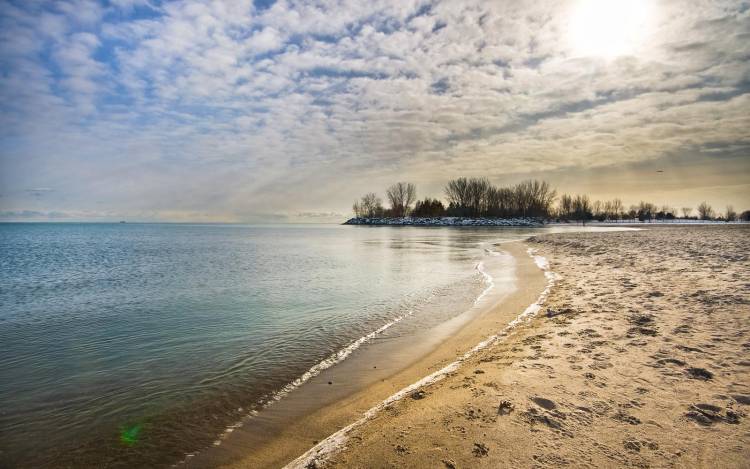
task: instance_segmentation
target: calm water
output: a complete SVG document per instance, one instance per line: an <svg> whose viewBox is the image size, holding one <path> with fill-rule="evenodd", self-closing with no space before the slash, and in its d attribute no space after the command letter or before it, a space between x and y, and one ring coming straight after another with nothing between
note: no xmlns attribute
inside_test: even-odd
<svg viewBox="0 0 750 469"><path fill-rule="evenodd" d="M216 436L317 364L384 325L394 324L386 333L400 336L446 320L466 309L487 287L486 279L476 267L487 255L486 248L496 242L523 237L531 230L430 228L381 228L297 225L273 226L119 224L0 224L0 345L0 466L65 466L150 467L174 464L187 453L210 445Z"/></svg>

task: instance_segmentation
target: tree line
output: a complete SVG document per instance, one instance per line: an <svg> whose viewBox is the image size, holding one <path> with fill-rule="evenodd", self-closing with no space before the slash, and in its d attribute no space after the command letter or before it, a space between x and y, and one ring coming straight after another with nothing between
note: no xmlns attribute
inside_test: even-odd
<svg viewBox="0 0 750 469"><path fill-rule="evenodd" d="M653 203L642 201L626 208L620 199L605 201L593 201L586 195L563 194L558 198L557 193L546 181L528 180L508 187L497 187L486 178L462 178L450 180L444 189L444 194L447 205L437 198L417 200L416 187L413 183L399 182L387 188L386 195L389 207L384 207L382 199L375 193L367 193L352 204L355 216L361 218L389 218L408 217L423 218L446 217L495 218L522 218L555 219L562 221L597 221L637 219L641 221L682 219L699 220L750 221L750 210L739 214L729 205L723 214L718 214L708 203L703 202L694 210L690 207L676 208L666 205L659 207Z"/></svg>

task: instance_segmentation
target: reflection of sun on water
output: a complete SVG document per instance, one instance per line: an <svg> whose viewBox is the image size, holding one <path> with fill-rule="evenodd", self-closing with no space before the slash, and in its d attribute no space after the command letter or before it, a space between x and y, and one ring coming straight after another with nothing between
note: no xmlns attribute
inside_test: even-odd
<svg viewBox="0 0 750 469"><path fill-rule="evenodd" d="M568 37L574 54L578 56L597 56L609 58L636 53L639 48L643 47L654 21L654 0L579 0L573 7L569 25Z"/></svg>

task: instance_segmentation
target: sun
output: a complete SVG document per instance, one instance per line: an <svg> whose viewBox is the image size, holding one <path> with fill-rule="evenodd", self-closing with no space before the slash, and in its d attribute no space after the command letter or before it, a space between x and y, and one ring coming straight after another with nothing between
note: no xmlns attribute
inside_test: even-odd
<svg viewBox="0 0 750 469"><path fill-rule="evenodd" d="M619 56L636 54L645 44L654 21L654 0L579 0L573 7L568 27L568 38L570 42L570 48L575 56L591 56L607 58L614 58Z"/></svg>

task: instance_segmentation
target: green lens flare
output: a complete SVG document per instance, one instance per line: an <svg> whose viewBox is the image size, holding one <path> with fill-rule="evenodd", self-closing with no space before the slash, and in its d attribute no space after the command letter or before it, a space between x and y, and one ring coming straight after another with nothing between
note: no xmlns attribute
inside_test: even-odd
<svg viewBox="0 0 750 469"><path fill-rule="evenodd" d="M126 446L132 446L136 444L140 433L142 428L141 424L137 424L128 428L122 428L120 432L120 441Z"/></svg>

